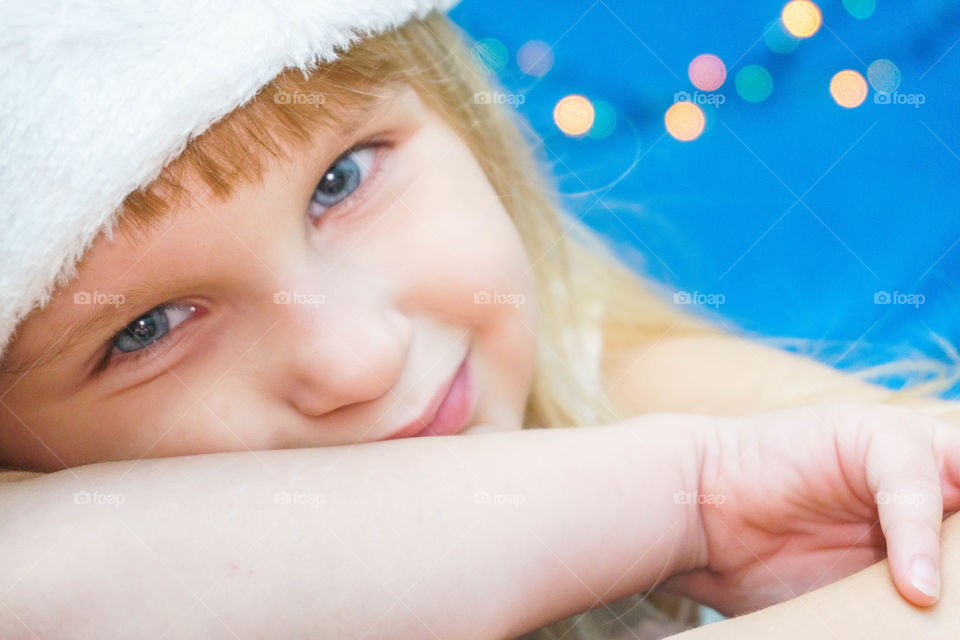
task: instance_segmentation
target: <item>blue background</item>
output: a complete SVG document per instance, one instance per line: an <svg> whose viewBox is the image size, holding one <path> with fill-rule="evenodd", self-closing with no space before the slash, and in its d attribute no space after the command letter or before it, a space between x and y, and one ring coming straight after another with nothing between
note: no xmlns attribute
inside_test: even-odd
<svg viewBox="0 0 960 640"><path fill-rule="evenodd" d="M952 364L960 327L960 221L956 204L960 198L960 6L939 0L881 1L868 19L855 19L839 0L820 0L824 27L787 54L771 52L762 37L778 16L785 2L735 2L728 0L681 0L656 4L626 0L543 1L463 0L450 15L475 40L495 38L507 48L506 65L496 71L505 89L525 96L518 108L539 139L542 155L557 177L568 210L605 234L617 251L634 266L675 289L724 295L718 313L747 334L813 340L816 357L837 367L858 369L912 353ZM691 59L702 53L716 53L727 66L727 80L716 92L726 99L718 108L706 104L707 130L693 142L680 142L665 132L664 115L678 91L696 91L686 72ZM841 69L856 69L866 78L868 65L879 58L892 60L903 74L898 93L924 95L924 105L875 104L873 88L861 107L842 109L829 94L830 78ZM571 137L558 130L551 115L557 100L574 93L612 104L618 118L612 135ZM764 102L751 103L738 96L733 81L740 68L758 63L773 77L773 92ZM516 52L529 39L551 44L555 62L543 78L526 75L518 68ZM880 291L924 295L923 305L874 304ZM895 387L908 379L893 377L880 381Z"/></svg>

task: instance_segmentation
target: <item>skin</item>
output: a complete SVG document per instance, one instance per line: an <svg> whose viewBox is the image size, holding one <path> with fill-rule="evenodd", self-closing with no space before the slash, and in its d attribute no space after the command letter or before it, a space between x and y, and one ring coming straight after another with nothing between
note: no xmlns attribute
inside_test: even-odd
<svg viewBox="0 0 960 640"><path fill-rule="evenodd" d="M16 359L50 349L50 336L67 336L67 324L93 309L75 302L78 293L93 291L124 294L113 323L83 336L62 357L3 378L4 426L0 438L5 463L48 471L113 460L184 456L189 454L339 446L389 439L418 415L468 352L479 399L463 433L519 430L533 372L535 299L528 258L505 210L466 146L408 90L385 99L382 111L343 139L294 152L293 162L271 168L260 185L241 187L226 203L201 195L190 209L167 219L146 237L118 236L113 243L101 237L84 260L79 276L47 308L27 319L10 351ZM345 148L370 139L389 140L361 194L323 213L316 225L310 219L310 198L319 178ZM103 373L90 373L117 330L162 303L194 306L186 322L171 331L168 343L137 360L115 361ZM521 304L476 304L476 292L505 292L523 296ZM275 295L282 291L324 298L321 304L275 304ZM134 303L130 289L149 288L150 298ZM149 276L163 279L159 284L146 284ZM206 193L195 180L191 192Z"/></svg>
<svg viewBox="0 0 960 640"><path fill-rule="evenodd" d="M682 410L715 415L740 416L796 404L824 401L884 402L890 395L889 390L857 379L816 361L730 335L679 337L666 334L659 340L627 352L606 354L603 366L613 385L613 396L634 414ZM778 637L845 637L900 638L907 632L927 637L951 637L955 629L954 612L959 605L952 586L960 577L960 518L953 516L944 519L940 539L943 592L934 606L915 606L894 589L892 579L897 577L886 560L871 564L870 549L861 546L858 561L844 555L847 570L871 566L824 586L848 571L837 572L834 565L831 576L820 574L803 588L786 585L783 568L765 571L783 603L681 635L685 638L766 638L775 627ZM960 402L920 396L900 402L905 406L960 426ZM688 574L673 581L677 591L704 589L691 583L698 578ZM874 558L881 559L883 550L874 546Z"/></svg>
<svg viewBox="0 0 960 640"><path fill-rule="evenodd" d="M82 261L77 278L47 308L28 317L10 351L16 359L50 349L52 336L64 336L67 324L90 313L98 304L75 304L75 294L94 291L125 295L110 324L81 337L62 358L1 379L0 451L3 463L46 472L99 461L218 452L340 445L387 439L419 415L469 352L477 401L464 433L481 423L512 431L519 429L533 374L535 293L528 259L514 225L467 146L411 90L395 87L386 93L376 114L358 129L293 152L292 162L273 165L261 185L244 185L226 201L216 201L196 177L187 187L198 196L188 210L167 218L145 237L118 234L113 244L102 235ZM196 313L183 306L165 315L178 325L136 359L115 360L99 377L87 374L118 330L162 303L196 305ZM319 180L344 150L371 138L391 144L352 161L371 167L360 186L337 205L324 210L312 197ZM475 304L475 292L518 293L523 304ZM139 304L127 293L151 277L162 279ZM274 295L295 291L306 304L275 304Z"/></svg>
<svg viewBox="0 0 960 640"><path fill-rule="evenodd" d="M960 612L960 600L956 593L956 585L960 583L960 518L953 516L943 522L943 559L944 585L942 599L935 607L917 607L902 599L889 585L889 568L886 561L877 563L842 580L792 599L747 615L708 625L671 637L680 640L738 640L744 638L768 638L772 636L786 640L798 640L812 638L868 638L881 640L905 638L956 638L956 621Z"/></svg>

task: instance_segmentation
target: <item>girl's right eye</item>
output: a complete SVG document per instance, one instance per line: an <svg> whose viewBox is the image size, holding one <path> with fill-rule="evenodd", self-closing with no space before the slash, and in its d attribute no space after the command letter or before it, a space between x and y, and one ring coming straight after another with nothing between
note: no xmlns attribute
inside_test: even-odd
<svg viewBox="0 0 960 640"><path fill-rule="evenodd" d="M140 351L162 340L174 329L196 312L196 305L175 304L165 303L152 309L129 324L115 335L111 342L112 348L107 357Z"/></svg>

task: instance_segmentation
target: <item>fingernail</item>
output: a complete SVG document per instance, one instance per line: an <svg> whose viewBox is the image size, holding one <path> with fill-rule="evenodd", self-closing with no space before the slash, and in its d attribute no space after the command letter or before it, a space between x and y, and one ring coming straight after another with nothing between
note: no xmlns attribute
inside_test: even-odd
<svg viewBox="0 0 960 640"><path fill-rule="evenodd" d="M932 560L928 556L918 555L913 559L910 569L911 583L920 591L926 595L936 598L939 594L940 590L940 581L939 574Z"/></svg>

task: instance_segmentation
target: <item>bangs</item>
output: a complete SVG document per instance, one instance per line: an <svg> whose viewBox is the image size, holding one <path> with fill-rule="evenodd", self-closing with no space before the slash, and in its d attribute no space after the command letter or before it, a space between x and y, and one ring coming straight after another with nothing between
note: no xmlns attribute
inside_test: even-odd
<svg viewBox="0 0 960 640"><path fill-rule="evenodd" d="M271 163L289 160L290 152L310 145L325 134L349 130L377 99L378 87L397 79L389 56L382 55L386 48L378 41L391 36L384 34L357 43L337 60L317 66L306 73L295 68L287 69L262 88L252 99L217 122L200 135L190 140L181 154L166 166L149 185L131 193L122 201L117 228L123 233L145 233L156 228L157 222L189 203L186 181L192 176L199 177L217 200L227 199L240 184L259 184Z"/></svg>

